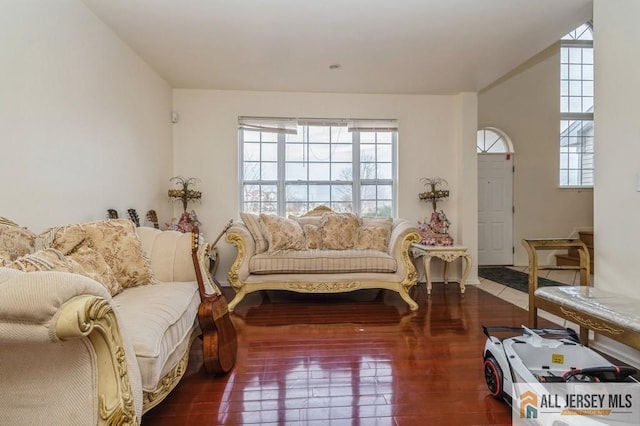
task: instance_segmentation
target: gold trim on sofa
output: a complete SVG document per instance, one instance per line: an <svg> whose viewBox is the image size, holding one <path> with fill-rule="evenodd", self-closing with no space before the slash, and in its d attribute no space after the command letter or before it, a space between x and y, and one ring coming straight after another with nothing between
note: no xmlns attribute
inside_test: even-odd
<svg viewBox="0 0 640 426"><path fill-rule="evenodd" d="M152 392L143 391L143 414L147 412L161 402L176 386L185 373L187 369L191 344L195 337L195 333L191 337L191 342L188 346L184 354L178 363L159 381L158 388Z"/></svg>
<svg viewBox="0 0 640 426"><path fill-rule="evenodd" d="M62 306L56 325L56 335L62 340L68 340L87 336L95 350L96 358L96 364L99 368L98 373L98 387L100 424L111 425L130 425L139 424L135 413L134 402L128 375L126 358L121 334L115 315L109 302L99 297L86 295L76 297Z"/></svg>
<svg viewBox="0 0 640 426"><path fill-rule="evenodd" d="M329 281L315 282L311 281L267 282L259 282L248 284L240 280L240 269L244 262L247 251L246 243L242 235L231 231L226 234L225 240L237 247L236 257L228 273L228 280L236 293L234 299L228 304L230 313L234 310L238 303L249 293L262 290L287 290L299 292L318 293L332 293L347 292L359 289L385 289L396 291L409 306L410 310L418 310L418 304L409 296L409 290L417 283L418 273L410 257L410 250L411 244L420 240L420 235L416 232L411 232L404 236L401 242L401 258L403 265L407 272L400 282L389 282L378 280L348 281Z"/></svg>

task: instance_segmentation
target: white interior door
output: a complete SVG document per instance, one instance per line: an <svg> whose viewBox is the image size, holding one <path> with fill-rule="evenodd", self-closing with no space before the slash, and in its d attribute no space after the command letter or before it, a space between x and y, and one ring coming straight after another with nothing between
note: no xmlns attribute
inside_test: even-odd
<svg viewBox="0 0 640 426"><path fill-rule="evenodd" d="M513 154L500 154L478 154L478 265L513 265Z"/></svg>

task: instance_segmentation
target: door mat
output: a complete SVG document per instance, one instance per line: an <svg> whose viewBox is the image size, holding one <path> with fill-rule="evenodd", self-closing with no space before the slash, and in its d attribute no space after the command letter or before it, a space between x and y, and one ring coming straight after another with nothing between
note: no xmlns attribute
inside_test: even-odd
<svg viewBox="0 0 640 426"><path fill-rule="evenodd" d="M478 275L483 278L496 282L517 290L528 293L528 275L529 274L504 267L478 267ZM538 287L565 285L565 284L552 280L538 277Z"/></svg>

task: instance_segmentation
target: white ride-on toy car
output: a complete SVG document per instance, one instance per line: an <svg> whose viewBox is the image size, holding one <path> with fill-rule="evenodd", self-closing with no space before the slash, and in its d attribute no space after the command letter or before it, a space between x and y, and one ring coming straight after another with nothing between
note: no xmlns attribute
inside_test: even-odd
<svg viewBox="0 0 640 426"><path fill-rule="evenodd" d="M503 399L512 404L512 391L514 382L523 383L611 382L637 382L632 376L637 374L637 370L631 367L614 365L598 353L580 344L578 337L572 329L537 329L533 330L523 326L519 328L509 327L482 327L487 339L483 353L484 363L484 377L490 393L495 399ZM491 334L496 332L510 333L512 337L501 339ZM520 335L514 336L518 331Z"/></svg>

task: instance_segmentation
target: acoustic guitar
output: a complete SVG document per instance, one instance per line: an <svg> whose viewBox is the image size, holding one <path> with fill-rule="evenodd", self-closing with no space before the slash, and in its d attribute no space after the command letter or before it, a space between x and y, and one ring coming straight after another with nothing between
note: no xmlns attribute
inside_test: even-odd
<svg viewBox="0 0 640 426"><path fill-rule="evenodd" d="M129 209L127 210L130 220L134 223L136 227L140 227L140 222L139 217L135 209Z"/></svg>
<svg viewBox="0 0 640 426"><path fill-rule="evenodd" d="M212 374L224 374L230 371L235 364L237 353L237 336L235 328L231 320L227 303L217 279L210 274L205 266L205 254L212 248L207 243L204 247L200 247L199 231L197 227L192 231L192 254L201 300L198 310L198 316L200 327L202 331L203 351L203 360L206 371ZM203 277L203 272L207 274L207 278L214 290L214 294L207 293Z"/></svg>
<svg viewBox="0 0 640 426"><path fill-rule="evenodd" d="M155 229L159 229L159 224L157 214L155 210L149 210L146 215L147 220L152 223L152 224Z"/></svg>

